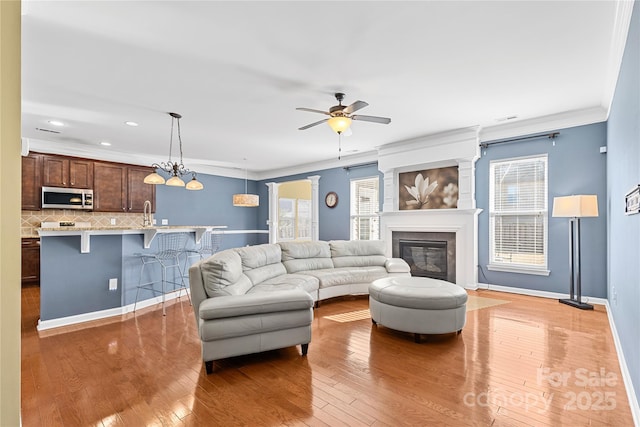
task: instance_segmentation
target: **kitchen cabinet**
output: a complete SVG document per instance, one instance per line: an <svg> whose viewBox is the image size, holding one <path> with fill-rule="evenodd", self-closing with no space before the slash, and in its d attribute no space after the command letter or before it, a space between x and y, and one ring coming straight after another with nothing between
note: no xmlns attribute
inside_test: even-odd
<svg viewBox="0 0 640 427"><path fill-rule="evenodd" d="M95 162L94 169L94 211L109 212L143 212L144 201L149 200L152 204L152 211L155 211L155 186L143 183L145 176L152 172L151 168L145 167L111 163Z"/></svg>
<svg viewBox="0 0 640 427"><path fill-rule="evenodd" d="M28 284L35 283L39 284L40 278L40 240L37 238L22 238L21 259L22 257L21 266L22 266L21 273L21 280L22 284Z"/></svg>
<svg viewBox="0 0 640 427"><path fill-rule="evenodd" d="M41 206L41 187L42 155L32 153L27 156L22 157L22 210L40 210Z"/></svg>
<svg viewBox="0 0 640 427"><path fill-rule="evenodd" d="M127 169L127 189L128 211L133 212L143 212L144 204L147 199L151 202L151 212L155 212L155 185L146 184L143 182L145 177L149 174L153 172L153 169L148 167L141 167L129 166Z"/></svg>
<svg viewBox="0 0 640 427"><path fill-rule="evenodd" d="M85 160L52 155L43 155L43 161L42 186L85 188L91 188L93 183L94 175L94 162L89 160Z"/></svg>

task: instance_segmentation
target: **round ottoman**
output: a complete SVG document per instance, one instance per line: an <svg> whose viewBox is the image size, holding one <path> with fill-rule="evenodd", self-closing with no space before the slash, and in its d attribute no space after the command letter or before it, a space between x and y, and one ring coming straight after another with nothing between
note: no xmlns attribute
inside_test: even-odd
<svg viewBox="0 0 640 427"><path fill-rule="evenodd" d="M466 322L466 309L467 293L461 286L441 280L419 277L390 277L376 280L370 284L369 289L370 310L373 323L382 325L397 330L415 334L415 341L419 342L421 334L439 334L456 332L460 333Z"/></svg>

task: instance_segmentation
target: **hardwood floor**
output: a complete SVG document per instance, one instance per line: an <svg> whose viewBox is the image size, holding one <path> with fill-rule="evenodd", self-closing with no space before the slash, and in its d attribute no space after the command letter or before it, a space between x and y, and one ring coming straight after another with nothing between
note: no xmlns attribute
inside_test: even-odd
<svg viewBox="0 0 640 427"><path fill-rule="evenodd" d="M632 420L605 309L597 305L595 311L580 311L553 300L487 291L468 292L472 295L510 302L468 312L467 323L462 333L423 337L423 343L415 344L412 335L373 325L368 315L368 299L361 297L324 301L316 311L308 357L301 357L299 347L216 361L212 375L205 375L192 309L185 298L167 307L167 317L162 317L160 308L142 310L133 315L40 333L35 328L39 314L39 288L27 287L22 290L22 426L182 426L288 425L293 426L398 426L402 425L437 426L548 426L633 426Z"/></svg>

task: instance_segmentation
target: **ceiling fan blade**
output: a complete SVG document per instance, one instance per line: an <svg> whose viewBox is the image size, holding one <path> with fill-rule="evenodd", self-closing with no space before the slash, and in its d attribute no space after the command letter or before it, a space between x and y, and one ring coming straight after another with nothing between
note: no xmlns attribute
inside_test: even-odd
<svg viewBox="0 0 640 427"><path fill-rule="evenodd" d="M327 122L330 119L324 119L307 125L299 128L299 130L305 130L314 126Z"/></svg>
<svg viewBox="0 0 640 427"><path fill-rule="evenodd" d="M297 110L311 112L319 113L321 114L330 115L328 112L320 110L307 108L300 107L295 109Z"/></svg>
<svg viewBox="0 0 640 427"><path fill-rule="evenodd" d="M369 104L363 101L357 100L359 101L356 101L350 105L344 108L343 112L347 114L350 114L363 108L369 105Z"/></svg>
<svg viewBox="0 0 640 427"><path fill-rule="evenodd" d="M372 122L384 124L389 124L392 120L389 118L373 116L363 115L355 115L350 117L353 120L358 120Z"/></svg>

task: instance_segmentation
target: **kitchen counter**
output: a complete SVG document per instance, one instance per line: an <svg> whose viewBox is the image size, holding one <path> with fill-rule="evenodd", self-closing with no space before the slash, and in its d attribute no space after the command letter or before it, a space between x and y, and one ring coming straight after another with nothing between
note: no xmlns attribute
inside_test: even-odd
<svg viewBox="0 0 640 427"><path fill-rule="evenodd" d="M100 226L96 227L86 226L66 226L43 228L36 229L40 237L61 236L80 236L81 239L80 246L81 253L90 253L90 236L95 235L111 235L140 234L144 234L144 248L148 249L155 236L159 233L195 232L195 243L199 243L203 234L207 232L223 232L228 226L158 226L140 227L118 226Z"/></svg>

